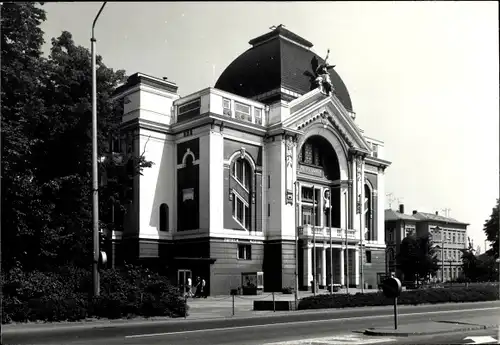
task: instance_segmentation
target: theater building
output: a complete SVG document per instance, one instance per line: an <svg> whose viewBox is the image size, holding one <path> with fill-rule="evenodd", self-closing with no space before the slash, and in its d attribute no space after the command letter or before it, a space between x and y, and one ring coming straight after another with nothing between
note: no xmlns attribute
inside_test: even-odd
<svg viewBox="0 0 500 345"><path fill-rule="evenodd" d="M330 64L311 50L313 44L279 25L273 30L250 41L250 48L234 60L221 75L214 86L180 97L174 82L137 73L133 75L117 90L116 98L124 102L119 151L142 154L155 164L133 180L133 200L125 216L124 229L113 233L113 262L149 259L169 269L172 278L180 284L189 276L204 276L211 295L228 294L231 289L253 282L265 291L278 291L284 287L294 287L297 272L300 289L310 288L314 273L320 288L329 283L332 271L334 284L357 286L377 284L377 276L385 273L384 207L384 171L390 164L384 157L384 143L369 137L358 127L347 87ZM241 274L259 272L257 280L252 274L243 279Z"/></svg>

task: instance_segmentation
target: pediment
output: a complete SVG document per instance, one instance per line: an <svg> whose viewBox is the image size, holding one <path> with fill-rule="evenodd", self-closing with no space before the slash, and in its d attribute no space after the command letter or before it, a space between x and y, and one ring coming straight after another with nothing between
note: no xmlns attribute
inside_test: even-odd
<svg viewBox="0 0 500 345"><path fill-rule="evenodd" d="M289 104L290 110L290 117L281 123L283 127L294 131L306 132L309 127L320 123L324 126L330 127L341 136L342 139L347 143L349 147L369 153L371 150L363 135L349 113L340 102L335 95L329 96L323 94L316 89L298 98Z"/></svg>

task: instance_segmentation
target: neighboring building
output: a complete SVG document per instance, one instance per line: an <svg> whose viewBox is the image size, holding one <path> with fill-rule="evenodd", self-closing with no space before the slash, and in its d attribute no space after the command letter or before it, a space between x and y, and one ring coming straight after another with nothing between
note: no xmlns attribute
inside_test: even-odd
<svg viewBox="0 0 500 345"><path fill-rule="evenodd" d="M397 265L396 255L399 253L399 247L402 239L412 233L414 233L418 236L422 236L428 233L430 234L433 242L437 249L439 264L440 268L436 276L440 281L443 277L445 281L453 280L459 277L462 272L461 265L462 254L461 249L467 248L467 227L469 224L461 222L455 219L439 215L437 211L435 214L415 211L410 215L404 214L404 206L400 205L399 211L395 211L390 209L385 210L385 219L388 271L395 270L400 277L401 273ZM444 250L444 275L442 275L442 269L443 265L442 256ZM444 236L444 244L442 236Z"/></svg>
<svg viewBox="0 0 500 345"><path fill-rule="evenodd" d="M294 285L296 271L301 289L309 289L315 266L319 285L329 283L330 257L334 266L334 283L346 284L346 253L349 266L349 283L360 286L361 258L365 284L376 286L378 275L385 273L384 203L384 170L391 164L384 159L383 142L365 136L354 120L355 116L348 91L338 74L311 50L312 43L279 26L272 31L250 41L252 47L235 59L220 76L214 88L208 88L180 98L175 83L138 73L131 76L117 91L116 98L123 100L122 142L131 137L126 150L143 155L155 163L134 180L133 201L124 219L124 230L112 233L115 251L111 257L114 262L150 259L167 267L174 280L181 284L190 276L204 276L211 294L228 294L230 290L244 284L241 274L263 272L254 282L269 292ZM298 268L295 264L295 234L299 235ZM364 229L363 246L360 251L360 229ZM330 86L336 90L328 94Z"/></svg>
<svg viewBox="0 0 500 345"><path fill-rule="evenodd" d="M403 239L409 235L416 233L416 230L418 219L410 215L405 214L404 209L404 205L401 204L398 211L390 209L385 209L385 235L387 248L386 251L386 256L387 272L395 272L397 277L401 278L402 274L400 268L398 267L396 257L400 250L400 245Z"/></svg>

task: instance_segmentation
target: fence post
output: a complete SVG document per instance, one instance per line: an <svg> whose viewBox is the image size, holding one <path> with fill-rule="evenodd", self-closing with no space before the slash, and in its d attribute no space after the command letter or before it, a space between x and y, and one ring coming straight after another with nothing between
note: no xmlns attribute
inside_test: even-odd
<svg viewBox="0 0 500 345"><path fill-rule="evenodd" d="M273 312L275 312L276 311L275 306L275 292L272 292L273 302Z"/></svg>
<svg viewBox="0 0 500 345"><path fill-rule="evenodd" d="M187 308L188 310L187 305L187 295L185 295L184 298L185 302L184 317L186 320L187 316Z"/></svg>

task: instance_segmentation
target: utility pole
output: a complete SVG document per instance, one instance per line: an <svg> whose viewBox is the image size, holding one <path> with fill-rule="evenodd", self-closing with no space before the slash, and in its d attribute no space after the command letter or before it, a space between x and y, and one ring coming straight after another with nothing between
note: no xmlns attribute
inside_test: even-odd
<svg viewBox="0 0 500 345"><path fill-rule="evenodd" d="M99 216L98 193L98 168L97 145L97 92L96 59L96 53L95 49L96 41L94 34L94 29L97 21L107 2L104 2L93 22L92 27L91 47L92 63L92 185L93 207L93 261L92 265L93 277L93 292L94 296L100 296L100 287L98 266L100 253L99 248Z"/></svg>

